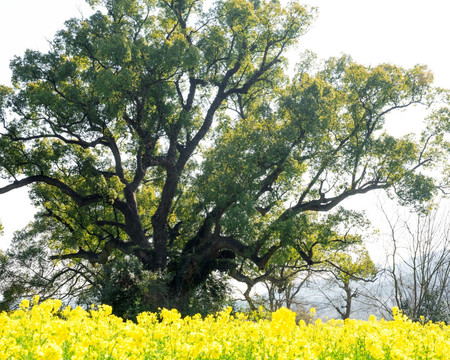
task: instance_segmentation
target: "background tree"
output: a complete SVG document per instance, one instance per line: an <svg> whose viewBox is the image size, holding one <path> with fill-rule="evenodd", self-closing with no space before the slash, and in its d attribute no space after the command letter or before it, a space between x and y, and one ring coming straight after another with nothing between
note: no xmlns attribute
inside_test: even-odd
<svg viewBox="0 0 450 360"><path fill-rule="evenodd" d="M311 276L314 277L314 273L329 272L330 268L334 269L340 264L336 260L347 258L347 252L353 247L362 243L362 237L356 233L365 231L369 224L367 220L363 214L347 210L340 207L335 212L321 217L316 213L304 213L298 217L296 222L291 225L284 236L289 239L289 246L279 250L272 256L270 264L265 269L259 269L247 263L242 263L240 269L246 269L246 276L243 270L229 273L235 279L244 283L248 286L243 294L251 309L256 310L260 305L269 311L274 311L283 306L294 310L293 305L301 306L302 302L299 293L308 283ZM252 296L251 291L259 282L265 290L264 294Z"/></svg>
<svg viewBox="0 0 450 360"><path fill-rule="evenodd" d="M408 137L397 139L381 131L387 114L415 104L429 105L439 99L440 91L432 87L432 74L422 65L408 70L387 64L369 68L355 63L348 57L333 59L315 68L311 57L298 66L295 76L287 77L285 54L308 28L313 15L295 2L283 8L277 1L222 0L205 10L200 0L106 0L88 2L100 10L87 19L70 19L54 38L48 54L30 50L11 61L13 88L0 87L2 133L0 139L0 174L10 183L0 188L0 194L30 185L32 201L40 211L31 227L38 228L57 273L75 273L89 283L92 275L96 285L107 269L120 269L119 263L128 260L150 275L137 277L147 307L172 306L182 309L217 270L238 277L251 277L255 268L260 272L271 269L273 259L296 248L293 234L307 213L331 211L345 199L377 189L394 189L404 204L417 204L432 197L436 183L420 169L432 165L443 145L442 133L449 130L448 110L435 111L421 140ZM153 278L161 291L156 297L145 283ZM306 262L312 261L310 254L298 252ZM121 276L112 286L122 289ZM90 270L77 272L79 266ZM24 238L21 246L28 247Z"/></svg>
<svg viewBox="0 0 450 360"><path fill-rule="evenodd" d="M434 210L428 214L416 215L410 215L406 218L401 216L397 213L394 217L384 210L385 217L390 229L389 241L391 245L389 249L387 263L379 282L381 289L375 288L371 293L372 302L381 309L382 313L388 313L393 306L398 307L406 315L415 321L420 321L422 316L426 321L450 321L450 228L447 212Z"/></svg>
<svg viewBox="0 0 450 360"><path fill-rule="evenodd" d="M337 312L342 319L349 319L354 309L354 299L363 293L364 283L373 282L378 272L378 270L369 255L368 251L363 246L344 253L336 254L328 263L328 269L326 277L321 280L315 282L316 289L318 289L326 302L325 306L331 305L333 309Z"/></svg>
<svg viewBox="0 0 450 360"><path fill-rule="evenodd" d="M303 266L299 265L299 261L293 262L289 261L285 264L281 265L272 266L270 270L266 269L264 273L259 275L255 275L252 277L240 275L235 277L236 280L241 281L246 285L246 289L241 291L250 311L257 311L260 307L269 312L273 312L282 307L296 311L303 308L303 303L299 296L300 292L307 283L311 273L307 266ZM233 301L242 301L235 297Z"/></svg>
<svg viewBox="0 0 450 360"><path fill-rule="evenodd" d="M40 234L40 230L36 227L24 229L16 233L9 249L0 255L0 276L2 280L0 284L0 292L2 296L0 303L0 309L5 310L18 307L22 298L29 298L39 294L43 300L50 298L59 298L67 302L77 301L85 289L93 284L94 278L88 265L80 263L76 265L67 266L61 262L49 261L52 251L48 247L48 243Z"/></svg>

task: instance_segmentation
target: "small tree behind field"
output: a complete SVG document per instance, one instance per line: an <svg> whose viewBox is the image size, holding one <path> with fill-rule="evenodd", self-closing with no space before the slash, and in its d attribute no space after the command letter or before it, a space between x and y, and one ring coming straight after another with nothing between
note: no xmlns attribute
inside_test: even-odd
<svg viewBox="0 0 450 360"><path fill-rule="evenodd" d="M342 319L349 319L354 309L354 299L358 298L363 290L366 283L374 281L377 274L378 270L370 257L368 252L363 246L350 252L339 254L340 255L328 262L328 270L319 280L314 282L315 289L321 294L323 299L320 303L325 308L332 307Z"/></svg>

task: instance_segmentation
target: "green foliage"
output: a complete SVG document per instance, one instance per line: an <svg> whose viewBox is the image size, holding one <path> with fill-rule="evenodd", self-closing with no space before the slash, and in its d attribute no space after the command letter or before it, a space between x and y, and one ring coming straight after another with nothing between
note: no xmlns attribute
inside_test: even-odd
<svg viewBox="0 0 450 360"><path fill-rule="evenodd" d="M192 316L196 314L199 314L205 317L209 315L223 310L225 305L231 302L232 295L228 279L219 273L216 273L207 278L205 282L199 285L186 301L180 308L182 314L186 316Z"/></svg>
<svg viewBox="0 0 450 360"><path fill-rule="evenodd" d="M166 295L164 285L159 278L150 273L143 270L142 265L135 258L117 258L115 261L101 268L96 278L95 284L82 294L78 301L88 307L93 303L97 303L108 304L112 306L114 314L128 320L136 321L136 316L140 313L146 311L157 312L158 308L153 305L158 303L162 306L170 306Z"/></svg>
<svg viewBox="0 0 450 360"><path fill-rule="evenodd" d="M351 252L347 253L336 254L334 257L330 257L331 266L331 270L338 281L348 286L351 280L356 280L369 281L375 278L378 272L378 270L370 257L369 253L363 246L352 250Z"/></svg>
<svg viewBox="0 0 450 360"><path fill-rule="evenodd" d="M56 267L56 272L75 268L86 283L102 283L100 295L114 303L123 301L121 291L132 299L130 312L119 310L132 318L153 281L180 307L183 301L202 289L202 296L210 298L222 288L216 279L217 290L207 284L219 270L247 282L250 276L272 271L284 261L293 261L303 268L324 262L333 250L345 251L346 246L360 241L357 235L343 237L341 223L362 221L357 215L339 209L322 218L313 214L334 211L345 199L377 189L395 190L403 203L415 206L432 198L437 184L423 169L446 146L444 134L448 131L448 110L440 109L429 119L432 124L419 140L412 137L396 138L382 132L386 116L393 111L439 100L444 91L432 87L432 76L426 67L420 65L408 70L390 64L368 67L356 63L348 56L330 59L320 66L307 53L294 76L287 76L285 54L308 28L315 14L294 2L285 6L278 1L230 0L208 4L194 0L158 1L134 0L88 1L97 11L87 19L70 19L54 38L49 53L29 50L11 61L13 88L0 87L2 131L0 138L0 176L9 182L0 193L30 185L32 201L40 211L31 227ZM162 299L146 298L149 307L158 307ZM125 258L133 264L128 272L120 272ZM102 274L109 272L112 283L102 282Z"/></svg>

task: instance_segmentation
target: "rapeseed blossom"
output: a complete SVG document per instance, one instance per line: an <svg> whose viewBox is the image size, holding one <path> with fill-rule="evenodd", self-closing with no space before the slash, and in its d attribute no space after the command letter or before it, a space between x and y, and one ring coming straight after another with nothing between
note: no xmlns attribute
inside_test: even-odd
<svg viewBox="0 0 450 360"><path fill-rule="evenodd" d="M317 359L322 360L343 359L450 359L450 327L439 323L416 323L409 320L398 309L394 309L394 321L378 320L372 315L368 321L352 320L330 320L326 322L318 320L309 324L302 321L296 323L295 314L284 307L273 313L271 319L249 320L243 313L233 314L230 307L219 313L203 318L199 315L184 318L175 310L162 309L159 313L141 313L137 318L137 322L125 321L113 315L111 306L102 305L95 309L85 310L79 307L61 309L61 300L48 300L39 304L36 297L32 302L24 299L18 311L0 313L0 359L149 359Z"/></svg>

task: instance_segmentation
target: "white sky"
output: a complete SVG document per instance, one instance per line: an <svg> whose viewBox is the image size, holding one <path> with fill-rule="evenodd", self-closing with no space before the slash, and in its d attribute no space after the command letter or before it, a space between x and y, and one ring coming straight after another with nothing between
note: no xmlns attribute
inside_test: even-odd
<svg viewBox="0 0 450 360"><path fill-rule="evenodd" d="M450 1L444 0L305 0L299 2L319 7L319 16L301 43L301 48L315 51L321 59L345 53L349 54L358 62L368 65L389 62L406 67L410 67L418 63L428 65L435 75L435 82L438 86L450 88L450 52L449 48L450 24L448 17L450 13ZM9 61L16 55L22 55L27 48L45 51L48 47L47 40L51 39L56 31L63 26L64 21L72 17L78 17L80 13L88 14L90 9L82 0L0 0L0 84L9 85L10 78ZM33 210L29 204L26 191L16 191L0 196L0 220L5 228L5 234L0 239L0 249L7 247L14 231L25 226L32 216ZM420 110L415 113L407 113L392 119L392 129L399 134L420 127ZM356 200L367 202L367 197Z"/></svg>

